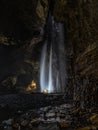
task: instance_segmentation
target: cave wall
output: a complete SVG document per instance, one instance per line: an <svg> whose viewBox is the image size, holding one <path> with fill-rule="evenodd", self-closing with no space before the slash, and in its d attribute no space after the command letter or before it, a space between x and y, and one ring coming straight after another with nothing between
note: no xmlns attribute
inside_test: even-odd
<svg viewBox="0 0 98 130"><path fill-rule="evenodd" d="M66 31L66 37L65 35L66 40L65 47L66 45L67 55L67 63L69 66L67 69L69 73L68 74L68 83L66 91L67 91L68 95L73 96L74 101L75 105L79 106L83 108L89 108L97 105L98 104L97 100L98 90L98 34L98 1L96 0L60 0L62 1L58 0L57 1L55 5L54 14L56 20L59 21L64 22Z"/></svg>
<svg viewBox="0 0 98 130"><path fill-rule="evenodd" d="M30 1L24 0L14 0L16 1L11 0L7 1L8 0L1 0L0 3L0 53L0 95L2 92L7 93L4 91L8 90L12 90L13 93L17 88L17 91L24 91L26 87L30 84L33 79L37 82L39 81L39 64L40 60L41 48L43 44L41 41L43 40L43 30L49 7L48 0L42 1L44 0L28 0ZM37 90L39 90L39 84L37 84Z"/></svg>
<svg viewBox="0 0 98 130"><path fill-rule="evenodd" d="M98 95L98 48L97 43L93 43L93 44L88 45L86 49L85 49L83 53L78 56L75 63L75 87L74 89L76 93L78 93L76 97L75 95L77 94L74 95L75 100L80 100L81 102L81 107L92 107L97 106L98 102L97 103ZM81 92L79 93L78 91L79 91ZM77 87L79 86L80 88ZM77 89L81 89L79 90Z"/></svg>
<svg viewBox="0 0 98 130"><path fill-rule="evenodd" d="M9 45L13 40L15 43L15 40L17 45L18 41L20 43L31 38L35 35L36 35L40 32L41 26L42 28L45 23L45 19L47 15L48 5L48 0L42 1L44 0L28 0L30 1L24 0L14 0L16 1L11 0L7 1L8 0L1 0L0 3L0 34L0 42L2 42L4 41L4 45L8 40ZM1 38L5 38L5 40L2 40Z"/></svg>

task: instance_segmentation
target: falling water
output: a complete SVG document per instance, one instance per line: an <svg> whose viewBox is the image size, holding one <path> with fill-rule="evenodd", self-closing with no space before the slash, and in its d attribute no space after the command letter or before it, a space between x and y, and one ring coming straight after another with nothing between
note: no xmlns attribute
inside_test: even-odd
<svg viewBox="0 0 98 130"><path fill-rule="evenodd" d="M52 74L53 70L52 72L52 45L50 51L50 55L49 68L49 76L48 85L48 89L49 93L53 92L53 87Z"/></svg>
<svg viewBox="0 0 98 130"><path fill-rule="evenodd" d="M40 82L41 88L41 92L43 92L43 91L46 87L47 86L46 73L46 58L47 54L46 56L47 50L47 43L45 43L43 47L41 60L40 73Z"/></svg>
<svg viewBox="0 0 98 130"><path fill-rule="evenodd" d="M64 92L64 88L66 83L65 82L66 77L65 60L65 54L64 39L64 35L63 24L59 23L57 23L55 22L53 17L50 14L48 21L48 31L47 29L48 33L48 38L47 38L42 50L41 62L40 69L40 78L41 92L43 92L45 88L46 89L47 89L49 93L56 92Z"/></svg>
<svg viewBox="0 0 98 130"><path fill-rule="evenodd" d="M57 72L56 79L56 83L57 91L58 93L60 89L60 85L59 76L59 72Z"/></svg>
<svg viewBox="0 0 98 130"><path fill-rule="evenodd" d="M41 61L40 77L41 91L42 92L45 90L43 89L47 89L49 93L53 92L53 88L52 73L52 45L50 49L49 63L48 61L49 66L47 68L47 42L46 42L43 47Z"/></svg>

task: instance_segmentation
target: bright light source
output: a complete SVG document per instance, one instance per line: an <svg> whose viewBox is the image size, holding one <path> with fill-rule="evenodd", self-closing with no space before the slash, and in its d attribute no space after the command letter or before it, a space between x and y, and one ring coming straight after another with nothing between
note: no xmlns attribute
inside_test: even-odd
<svg viewBox="0 0 98 130"><path fill-rule="evenodd" d="M48 93L48 90L46 89L44 89L43 93L46 94Z"/></svg>

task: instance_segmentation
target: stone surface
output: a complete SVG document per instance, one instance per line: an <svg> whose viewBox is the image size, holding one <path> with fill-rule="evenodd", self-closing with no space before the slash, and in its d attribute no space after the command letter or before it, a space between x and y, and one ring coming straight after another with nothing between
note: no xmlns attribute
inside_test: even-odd
<svg viewBox="0 0 98 130"><path fill-rule="evenodd" d="M21 129L29 130L33 130L31 129L38 130L46 130L44 129L53 130L60 130L64 129L69 130L88 130L92 129L93 130L97 130L98 126L98 124L94 124L90 122L89 123L88 117L90 117L89 119L94 121L97 116L97 114L95 114L91 116L91 113L87 113L85 110L85 113L80 114L80 111L82 110L77 111L73 106L69 104L61 104L63 105L59 105L51 106L51 105L39 108L40 109L27 110L29 111L24 112L20 115L18 115L10 119L3 121L6 124L2 123L1 125L3 130L4 130L4 127L6 127L6 130L8 130L8 128L13 129L18 129L23 130ZM74 115L73 113L73 109L76 110L76 113L74 110ZM9 125L9 121L11 121L11 125ZM62 118L62 114L64 115Z"/></svg>

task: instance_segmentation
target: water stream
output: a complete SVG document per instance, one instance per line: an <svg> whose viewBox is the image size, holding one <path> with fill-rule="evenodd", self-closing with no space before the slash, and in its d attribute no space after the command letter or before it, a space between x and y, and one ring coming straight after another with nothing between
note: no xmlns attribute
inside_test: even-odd
<svg viewBox="0 0 98 130"><path fill-rule="evenodd" d="M41 92L42 92L46 89L47 89L49 93L62 92L64 92L66 84L66 71L65 54L64 31L64 27L62 23L56 23L54 20L53 16L49 15L48 21L47 24L47 37L43 46L40 65L40 80Z"/></svg>

